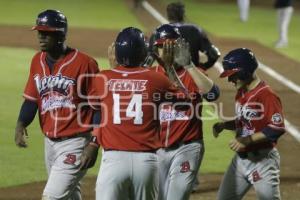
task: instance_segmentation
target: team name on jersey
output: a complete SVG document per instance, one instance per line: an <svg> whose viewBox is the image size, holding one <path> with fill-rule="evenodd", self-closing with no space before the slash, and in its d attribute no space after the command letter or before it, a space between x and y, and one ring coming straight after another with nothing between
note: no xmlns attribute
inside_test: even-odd
<svg viewBox="0 0 300 200"><path fill-rule="evenodd" d="M188 120L189 118L185 113L184 111L178 111L171 109L173 110L167 109L161 109L160 112L159 117L160 115L160 121L162 122L166 121L183 120Z"/></svg>
<svg viewBox="0 0 300 200"><path fill-rule="evenodd" d="M67 97L63 96L59 96L53 95L54 96L50 96L42 98L42 104L41 102L42 111L41 113L43 114L48 111L59 108L69 108L73 109L76 108L74 104L73 104L71 99Z"/></svg>
<svg viewBox="0 0 300 200"><path fill-rule="evenodd" d="M110 79L108 85L109 83L109 90L112 91L142 91L146 90L146 86L147 80L143 80L125 79Z"/></svg>
<svg viewBox="0 0 300 200"><path fill-rule="evenodd" d="M255 130L251 122L254 120L258 120L262 119L263 115L263 105L259 103L251 102L252 103L247 103L243 105L237 103L236 107L236 111L238 120L242 123L242 128L240 133L239 134L244 137L250 135L254 134Z"/></svg>
<svg viewBox="0 0 300 200"><path fill-rule="evenodd" d="M238 118L246 122L248 122L255 118L259 116L258 113L257 109L255 109L247 105L238 105L237 108L237 114Z"/></svg>
<svg viewBox="0 0 300 200"><path fill-rule="evenodd" d="M67 77L60 74L53 76L52 75L48 76L45 76L41 78L40 77L39 75L36 75L34 78L38 92L39 92L40 96L42 96L46 93L50 91L55 91L60 93L64 95L66 95L68 94L68 90L71 85L75 85L76 81L73 79Z"/></svg>

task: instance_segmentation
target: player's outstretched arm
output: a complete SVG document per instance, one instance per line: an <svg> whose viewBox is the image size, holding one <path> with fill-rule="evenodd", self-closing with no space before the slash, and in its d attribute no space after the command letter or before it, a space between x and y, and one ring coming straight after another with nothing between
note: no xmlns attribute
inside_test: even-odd
<svg viewBox="0 0 300 200"><path fill-rule="evenodd" d="M176 86L185 90L185 87L178 76L175 69L174 68L174 41L168 40L168 39L163 43L162 56L162 61L161 61L168 77Z"/></svg>
<svg viewBox="0 0 300 200"><path fill-rule="evenodd" d="M240 152L244 151L245 148L250 145L257 143L263 142L268 140L268 138L261 132L260 132L244 137L240 137L242 136L232 139L229 144L230 149L236 152Z"/></svg>
<svg viewBox="0 0 300 200"><path fill-rule="evenodd" d="M198 88L202 90L204 94L205 93L209 92L212 88L214 84L212 80L209 78L203 73L195 67L191 60L190 46L188 42L183 39L178 39L175 45L174 50L174 62L179 65L184 67L191 76Z"/></svg>
<svg viewBox="0 0 300 200"><path fill-rule="evenodd" d="M23 103L20 111L18 120L16 124L15 133L15 144L20 147L22 147L24 148L28 146L26 140L26 139L28 136L28 134L26 128L33 120L35 116L38 109L36 102L25 100Z"/></svg>
<svg viewBox="0 0 300 200"><path fill-rule="evenodd" d="M284 134L285 130L283 128L281 129L277 129L266 126L262 131L245 137L241 137L241 136L231 140L229 144L230 148L234 151L238 152L243 151L244 148L250 145L267 141L272 142L277 142L278 139Z"/></svg>
<svg viewBox="0 0 300 200"><path fill-rule="evenodd" d="M222 122L218 122L213 125L213 134L216 139L222 131L225 130L236 130L235 120L231 120L231 121Z"/></svg>

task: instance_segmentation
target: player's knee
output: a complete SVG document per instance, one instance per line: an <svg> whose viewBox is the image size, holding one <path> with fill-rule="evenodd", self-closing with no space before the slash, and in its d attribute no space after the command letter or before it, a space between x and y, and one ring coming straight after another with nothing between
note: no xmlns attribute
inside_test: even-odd
<svg viewBox="0 0 300 200"><path fill-rule="evenodd" d="M256 195L258 199L264 200L268 200L270 199L275 200L279 200L281 199L280 195L280 191L278 186L273 186L273 185L269 187L264 186L260 188L259 189L255 188L256 192Z"/></svg>

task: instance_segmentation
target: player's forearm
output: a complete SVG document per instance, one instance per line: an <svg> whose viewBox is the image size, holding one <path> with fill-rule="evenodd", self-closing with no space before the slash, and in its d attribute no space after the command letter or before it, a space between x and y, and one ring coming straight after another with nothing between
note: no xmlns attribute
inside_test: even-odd
<svg viewBox="0 0 300 200"><path fill-rule="evenodd" d="M185 68L187 71L191 76L198 88L202 90L204 94L210 91L213 85L213 81L209 78L203 73L199 70L191 63L191 65L189 66L185 66Z"/></svg>
<svg viewBox="0 0 300 200"><path fill-rule="evenodd" d="M170 66L166 68L166 73L168 77L171 81L171 82L176 83L174 84L180 88L184 89L185 88L183 84L180 80L174 68L175 67Z"/></svg>
<svg viewBox="0 0 300 200"><path fill-rule="evenodd" d="M245 145L246 147L253 144L264 142L268 140L266 136L261 132L260 132L244 137L238 137L237 140L241 143Z"/></svg>
<svg viewBox="0 0 300 200"><path fill-rule="evenodd" d="M38 109L38 106L35 101L34 103L33 101L25 100L22 105L19 115L17 123L17 126L21 126L26 127L33 121L35 116Z"/></svg>
<svg viewBox="0 0 300 200"><path fill-rule="evenodd" d="M267 140L267 137L261 132L260 132L250 135L252 142L253 143L258 143L263 142Z"/></svg>

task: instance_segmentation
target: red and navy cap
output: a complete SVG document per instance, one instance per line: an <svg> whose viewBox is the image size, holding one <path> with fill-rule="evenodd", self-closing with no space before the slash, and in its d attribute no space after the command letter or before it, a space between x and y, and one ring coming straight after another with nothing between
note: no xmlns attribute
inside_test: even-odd
<svg viewBox="0 0 300 200"><path fill-rule="evenodd" d="M36 25L32 27L32 30L45 31L55 32L56 31L61 32L65 34L67 33L67 19L64 15L64 14L59 11L55 10L48 10L41 12L38 16L36 21Z"/></svg>

